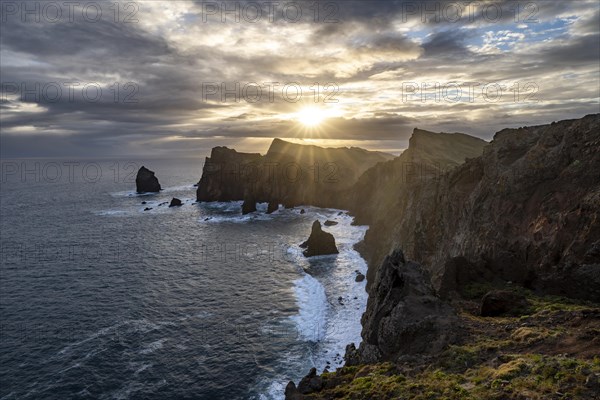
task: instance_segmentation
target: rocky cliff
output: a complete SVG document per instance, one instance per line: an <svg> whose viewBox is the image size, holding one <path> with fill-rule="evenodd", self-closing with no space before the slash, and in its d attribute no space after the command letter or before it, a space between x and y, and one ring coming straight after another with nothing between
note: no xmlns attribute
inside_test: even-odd
<svg viewBox="0 0 600 400"><path fill-rule="evenodd" d="M370 266L378 265L383 256L396 248L402 248L408 258L421 263L431 273L435 287L442 295L455 290L459 284L475 280L489 280L500 279L517 283L543 292L600 301L600 133L599 114L576 120L562 121L548 125L502 130L496 134L493 141L485 147L483 154L436 177L411 181L394 200L388 200L384 220L367 214L371 227L365 240ZM380 191L386 191L396 183L391 181L387 186L382 185Z"/></svg>
<svg viewBox="0 0 600 400"><path fill-rule="evenodd" d="M241 153L231 149L219 147L213 149L210 157L206 159L202 177L198 185L197 194L198 201L213 201L250 200L261 202L280 203L287 207L309 204L317 206L345 208L347 198L341 193L347 193L365 171L378 163L394 157L388 154L363 150L358 148L323 148L316 146L295 144L278 139L274 139L266 155Z"/></svg>

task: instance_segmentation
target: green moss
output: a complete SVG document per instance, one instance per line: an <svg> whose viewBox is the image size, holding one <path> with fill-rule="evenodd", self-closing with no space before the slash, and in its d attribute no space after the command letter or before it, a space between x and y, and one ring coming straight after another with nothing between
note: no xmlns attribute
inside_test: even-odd
<svg viewBox="0 0 600 400"><path fill-rule="evenodd" d="M550 397L555 398L557 393L562 393L564 398L575 399L587 399L591 392L585 386L585 379L591 374L600 372L600 362L598 358L588 361L573 358L532 354L507 355L508 360L496 367L486 363L475 365L461 374L453 373L443 368L429 369L411 376L395 373L389 363L356 368L343 368L334 373L342 384L310 397L316 399L326 398L355 399L403 399L418 400L441 399L454 400L523 398L543 400ZM367 376L353 377L357 371L369 372Z"/></svg>

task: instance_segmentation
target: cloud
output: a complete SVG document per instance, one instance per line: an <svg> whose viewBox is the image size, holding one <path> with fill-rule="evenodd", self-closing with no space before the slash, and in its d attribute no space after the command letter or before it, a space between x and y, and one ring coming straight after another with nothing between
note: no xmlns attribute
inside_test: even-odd
<svg viewBox="0 0 600 400"><path fill-rule="evenodd" d="M273 18L253 22L229 16L225 24L217 14L206 15L206 2L139 1L133 24L113 17L110 1L102 1L103 17L94 24L81 17L59 23L23 21L20 15L10 16L0 26L0 84L31 88L56 83L63 86L63 97L54 102L4 93L0 102L3 157L65 153L95 155L154 153L193 154L220 143L262 143L273 137L309 137L386 148L402 148L415 125L430 130L461 131L488 139L505 126L534 125L562 118L575 118L598 110L599 64L599 6L596 1L558 2L529 2L518 7L511 0L465 6L460 19L453 21L456 1L375 0L319 3L318 15L311 0L294 3L304 11L297 23L282 17L283 4ZM298 103L290 102L279 90L254 102L243 99L219 101L223 83L230 88L239 83L241 87L249 83L299 83L304 92ZM318 130L309 132L289 116L309 104L338 112ZM474 100L467 95L458 104L443 98L446 93L431 88L452 84L478 84ZM487 84L501 85L504 94L498 102L486 101L480 89ZM100 85L103 95L97 102L84 99L80 89L89 84ZM406 83L416 83L428 96L409 101L403 98ZM324 103L325 85L335 83L334 103ZM202 96L208 82L219 87L210 102ZM66 82L79 82L73 102L67 97ZM250 9L252 1L240 1L239 10ZM123 101L133 91L136 102ZM118 99L113 98L118 83ZM49 150L53 142L59 150ZM81 15L81 5L74 15Z"/></svg>

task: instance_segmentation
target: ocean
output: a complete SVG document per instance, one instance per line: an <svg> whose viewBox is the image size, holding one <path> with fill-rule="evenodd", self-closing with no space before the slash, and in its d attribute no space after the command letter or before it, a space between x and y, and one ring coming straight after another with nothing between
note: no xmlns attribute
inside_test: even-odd
<svg viewBox="0 0 600 400"><path fill-rule="evenodd" d="M312 368L340 367L346 344L360 342L360 318L366 306L365 282L355 283L356 272L366 273L366 263L352 247L365 236L366 226L352 226L352 218L340 210L299 207L265 215L266 204L259 204L257 213L241 216L241 203L195 203L195 184L201 176L203 160L29 160L2 160L0 196L1 257L0 276L0 399L261 399L282 399L287 381L297 381ZM334 235L341 254L306 259L298 245L307 238L314 220L335 220L339 225L323 228ZM154 171L164 189L159 194L135 194L135 173L142 164ZM167 207L173 196L184 202L183 207Z"/></svg>

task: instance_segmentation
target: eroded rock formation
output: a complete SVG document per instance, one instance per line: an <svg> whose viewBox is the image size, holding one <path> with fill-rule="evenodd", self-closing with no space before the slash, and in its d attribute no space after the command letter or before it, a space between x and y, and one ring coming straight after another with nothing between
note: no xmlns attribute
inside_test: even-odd
<svg viewBox="0 0 600 400"><path fill-rule="evenodd" d="M162 189L154 172L143 166L138 170L136 178L136 189L137 193L154 192L158 192Z"/></svg>
<svg viewBox="0 0 600 400"><path fill-rule="evenodd" d="M320 222L318 220L313 223L311 233L307 241L306 241L299 246L305 249L302 254L307 257L322 255L338 254L338 250L335 243L335 239L332 234L322 230Z"/></svg>
<svg viewBox="0 0 600 400"><path fill-rule="evenodd" d="M341 194L346 193L365 171L379 162L394 158L388 154L363 150L358 148L322 148L317 146L293 144L279 139L274 139L266 155L241 153L225 147L217 147L213 149L210 157L206 159L202 177L198 185L197 194L197 201L235 201L244 200L244 194L249 190L254 194L256 202L269 202L283 204L287 209L304 204L325 207L334 207L344 205L347 197Z"/></svg>

